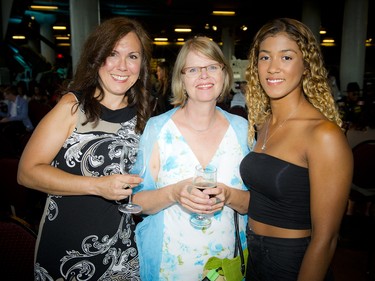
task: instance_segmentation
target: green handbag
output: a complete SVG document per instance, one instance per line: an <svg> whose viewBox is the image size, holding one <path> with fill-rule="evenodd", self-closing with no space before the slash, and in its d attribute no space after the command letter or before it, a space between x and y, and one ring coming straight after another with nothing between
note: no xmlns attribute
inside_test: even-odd
<svg viewBox="0 0 375 281"><path fill-rule="evenodd" d="M222 259L217 257L213 257L209 258L204 267L204 278L202 281L240 281L244 280L245 275L248 256L248 249L243 250L241 244L239 233L238 220L238 213L234 210L235 234L235 249L234 258L226 258Z"/></svg>

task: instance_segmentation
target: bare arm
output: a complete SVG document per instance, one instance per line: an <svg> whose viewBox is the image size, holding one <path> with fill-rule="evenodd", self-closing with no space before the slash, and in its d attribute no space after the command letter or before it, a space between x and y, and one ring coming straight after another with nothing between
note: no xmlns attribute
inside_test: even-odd
<svg viewBox="0 0 375 281"><path fill-rule="evenodd" d="M75 97L71 93L63 96L59 102L42 120L37 127L24 150L20 160L18 172L18 182L27 187L51 194L62 195L98 195L110 200L121 200L128 196L132 191L121 188L129 182L135 186L141 181L137 176L123 175L114 175L102 177L91 177L74 175L51 166L50 164L62 146L65 140L70 136L74 129L77 121L77 113L72 113L72 107L76 101Z"/></svg>
<svg viewBox="0 0 375 281"><path fill-rule="evenodd" d="M248 210L249 203L250 197L250 192L246 190L241 190L225 186L224 192L225 194L224 198L225 202L225 205L235 210L239 213L242 214L246 214Z"/></svg>
<svg viewBox="0 0 375 281"><path fill-rule="evenodd" d="M307 158L310 176L312 232L311 241L305 255L301 266L298 280L324 280L325 276L335 252L338 238L341 221L346 208L352 177L353 163L351 150L344 135L338 127L328 122L327 121L315 128L308 145Z"/></svg>

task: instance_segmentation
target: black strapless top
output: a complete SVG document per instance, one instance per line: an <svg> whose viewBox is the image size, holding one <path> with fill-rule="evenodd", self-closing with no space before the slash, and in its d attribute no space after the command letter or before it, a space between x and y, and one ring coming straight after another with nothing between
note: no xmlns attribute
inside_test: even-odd
<svg viewBox="0 0 375 281"><path fill-rule="evenodd" d="M242 161L240 165L240 174L245 184L249 189L251 194L248 212L248 216L257 221L274 226L291 229L311 229L310 202L310 189L308 169L288 162L266 154L261 153L251 152Z"/></svg>

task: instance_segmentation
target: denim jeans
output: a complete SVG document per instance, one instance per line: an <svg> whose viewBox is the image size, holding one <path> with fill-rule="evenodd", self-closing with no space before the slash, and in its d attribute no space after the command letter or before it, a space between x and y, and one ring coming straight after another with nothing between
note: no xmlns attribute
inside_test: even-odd
<svg viewBox="0 0 375 281"><path fill-rule="evenodd" d="M296 281L303 258L310 241L310 237L302 238L279 238L256 235L253 231L248 230L248 244L249 254L247 266L246 280L257 281ZM324 280L329 281L333 281L333 276L331 270Z"/></svg>

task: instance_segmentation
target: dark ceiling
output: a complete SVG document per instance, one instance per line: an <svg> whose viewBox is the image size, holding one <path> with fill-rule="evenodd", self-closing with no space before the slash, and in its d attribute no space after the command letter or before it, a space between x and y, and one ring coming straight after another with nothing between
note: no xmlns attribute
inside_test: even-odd
<svg viewBox="0 0 375 281"><path fill-rule="evenodd" d="M224 27L230 27L235 41L235 57L245 59L253 36L260 26L270 19L277 17L291 17L301 20L302 14L303 0L274 1L234 0L114 0L99 0L100 6L100 15L101 19L122 15L138 19L150 33L151 37L164 36L168 38L169 42L173 42L182 35L174 32L174 27L187 26L193 29L189 36L196 34L205 34L210 36L217 42L221 42L221 32ZM59 7L57 11L47 13L55 15L56 19L55 25L67 25L69 34L69 0L44 1L32 0L14 0L7 35L7 39L14 33L32 25L28 21L33 12L29 10L30 5L55 5ZM318 5L321 15L321 26L327 30L327 37L334 38L337 43L336 47L325 50L327 63L337 64L341 39L343 13L345 0L309 0ZM178 46L173 44L164 47L155 46L155 57L172 56L179 50ZM237 13L235 17L211 16L212 10L233 10ZM375 19L369 14L367 38L375 38ZM69 47L59 48L55 45L58 52L70 53ZM369 0L369 11L375 11L375 1ZM211 27L215 24L219 30L205 29L207 24ZM249 30L243 31L239 28L245 24ZM96 1L92 1L94 6Z"/></svg>

